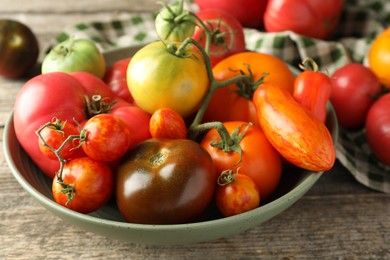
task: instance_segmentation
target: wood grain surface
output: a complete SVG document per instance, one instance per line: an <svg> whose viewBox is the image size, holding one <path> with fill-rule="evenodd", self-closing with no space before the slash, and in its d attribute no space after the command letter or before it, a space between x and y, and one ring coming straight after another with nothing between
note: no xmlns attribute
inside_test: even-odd
<svg viewBox="0 0 390 260"><path fill-rule="evenodd" d="M210 242L180 246L150 246L134 244L113 240L87 232L66 223L43 208L17 183L5 161L3 148L0 152L0 259L255 259L390 259L390 196L385 194L373 191L359 184L338 162L331 171L325 173L312 189L290 208L278 216L263 224L238 235ZM0 0L0 19L5 18L15 19L28 24L37 36L42 49L48 45L49 41L65 27L79 22L100 21L108 21L130 12L156 11L160 6L153 0L78 0L58 1L36 0ZM2 148L4 126L12 110L15 97L26 79L11 80L0 78L0 144ZM40 59L44 56L41 52Z"/></svg>

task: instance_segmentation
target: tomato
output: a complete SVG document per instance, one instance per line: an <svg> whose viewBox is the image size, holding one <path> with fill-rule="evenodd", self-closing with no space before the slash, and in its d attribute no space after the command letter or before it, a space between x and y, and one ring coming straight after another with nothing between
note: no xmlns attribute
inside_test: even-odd
<svg viewBox="0 0 390 260"><path fill-rule="evenodd" d="M243 174L247 175L253 179L260 191L262 198L267 198L276 188L281 178L282 166L281 158L279 154L267 139L260 127L241 121L232 121L222 123L230 136L231 142L226 142L228 147L219 147L224 145L220 133L217 129L212 129L206 133L200 143L209 153L213 159L218 176L222 171L230 169L235 172L238 171ZM241 150L241 154L237 150Z"/></svg>
<svg viewBox="0 0 390 260"><path fill-rule="evenodd" d="M113 174L109 167L105 163L94 160L89 157L82 157L67 162L64 166L64 169L60 178L56 174L52 183L52 193L55 201L62 206L81 213L89 213L97 210L107 203L113 193L115 183ZM64 184L67 187L63 187Z"/></svg>
<svg viewBox="0 0 390 260"><path fill-rule="evenodd" d="M379 161L386 165L390 166L390 156L389 152L390 142L390 116L389 112L390 102L390 93L387 93L379 98L378 100L373 103L368 112L365 124L367 141L372 151Z"/></svg>
<svg viewBox="0 0 390 260"><path fill-rule="evenodd" d="M209 154L196 142L186 139L148 139L127 152L121 162L117 173L116 192L117 203L120 211L128 222L134 223L157 224L174 224L194 221L201 215L212 201L215 189L216 178L214 164Z"/></svg>
<svg viewBox="0 0 390 260"><path fill-rule="evenodd" d="M274 85L268 84L262 84L256 91L253 97L254 102L258 112L259 121L264 133L270 142L281 155L288 161L301 168L313 171L323 171L331 169L335 161L335 149L332 137L329 131L323 123L294 99L291 93L284 89Z"/></svg>
<svg viewBox="0 0 390 260"><path fill-rule="evenodd" d="M370 68L358 63L350 63L336 70L331 77L332 83L332 88L331 101L338 119L339 125L347 129L357 129L364 126L367 114L369 109L375 100L376 95L381 92L381 85L377 77Z"/></svg>
<svg viewBox="0 0 390 260"><path fill-rule="evenodd" d="M162 108L157 110L152 114L149 125L149 129L152 137L155 138L183 139L185 139L187 134L187 128L184 119L175 111L171 109L167 108Z"/></svg>
<svg viewBox="0 0 390 260"><path fill-rule="evenodd" d="M258 126L257 112L252 100L253 93L259 84L258 81L267 73L263 81L265 83L275 84L288 89L292 92L295 77L286 64L282 60L275 56L269 54L254 52L244 52L232 55L219 62L213 69L214 78L218 81L222 81L244 73L249 76L252 75L253 79L250 84L235 84L216 90L213 95L206 110L203 120L206 121L241 121L252 122Z"/></svg>
<svg viewBox="0 0 390 260"><path fill-rule="evenodd" d="M239 1L221 0L193 0L199 6L200 10L209 9L217 9L222 10L230 14L236 18L244 27L248 27L255 28L259 29L263 23L263 17L268 0L243 0Z"/></svg>
<svg viewBox="0 0 390 260"><path fill-rule="evenodd" d="M209 81L205 65L203 58L192 46L188 46L184 54L179 55L171 52L163 42L159 41L148 44L140 49L132 58L128 67L127 74L127 82L131 93L137 105L144 110L151 114L159 108L163 108L168 107L178 112L181 116L186 117L193 113L199 106L209 87ZM178 47L171 45L174 49Z"/></svg>
<svg viewBox="0 0 390 260"><path fill-rule="evenodd" d="M210 10L211 9L197 12L196 14L210 32L210 44L208 52L212 67L213 66L226 57L236 53L245 51L245 38L243 28L238 20L229 14L218 9ZM207 50L206 43L206 33L203 27L199 25L194 32L193 39L199 42L203 48Z"/></svg>
<svg viewBox="0 0 390 260"><path fill-rule="evenodd" d="M125 58L116 62L107 69L105 75L103 79L115 95L117 97L121 98L126 101L132 104L133 100L133 99L129 91L126 78L127 68L131 58Z"/></svg>
<svg viewBox="0 0 390 260"><path fill-rule="evenodd" d="M339 22L340 15L343 7L344 1L342 0L329 0L325 1L321 0L269 0L264 15L264 24L266 31L271 32L290 31L307 36L321 39L325 39L331 36Z"/></svg>
<svg viewBox="0 0 390 260"><path fill-rule="evenodd" d="M28 26L20 22L6 19L2 19L0 22L0 75L11 78L19 77L25 74L34 67L37 61L39 53L39 45L35 35Z"/></svg>
<svg viewBox="0 0 390 260"><path fill-rule="evenodd" d="M112 114L99 114L89 119L85 124L82 131L85 131L85 139L81 139L83 150L88 156L96 160L107 162L109 162L117 160L128 150L131 143L131 135L126 125L120 117Z"/></svg>
<svg viewBox="0 0 390 260"><path fill-rule="evenodd" d="M254 181L248 176L244 174L238 173L233 174L231 170L226 171L228 172L223 172L219 178L221 179L218 183L216 190L215 196L216 204L220 212L226 217L235 215L246 212L253 209L257 208L260 204L260 194L259 189Z"/></svg>
<svg viewBox="0 0 390 260"><path fill-rule="evenodd" d="M36 133L40 136L39 141L39 147L42 153L48 157L55 160L59 159L53 151L59 149L65 142L69 136L76 136L80 135L79 127L69 122L63 122L59 119L55 119L47 124L42 126L41 130ZM80 157L85 155L82 150L77 139L68 142L61 148L60 155L63 159L67 160Z"/></svg>
<svg viewBox="0 0 390 260"><path fill-rule="evenodd" d="M375 38L370 47L368 55L368 60L369 66L379 79L380 82L390 90L390 75L388 71L388 67L390 66L390 28L387 28Z"/></svg>
<svg viewBox="0 0 390 260"><path fill-rule="evenodd" d="M70 38L53 47L47 55L43 59L41 68L42 74L50 72L72 72L81 71L88 72L95 75L100 78L103 78L106 68L105 60L102 54L96 45L92 40L82 39L76 39Z"/></svg>
<svg viewBox="0 0 390 260"><path fill-rule="evenodd" d="M113 101L116 97L116 95L114 94L106 83L95 75L88 72L80 71L76 71L76 72L69 73L80 82L83 86L86 91L86 93L90 99L91 97L95 95L99 95L107 100L107 102Z"/></svg>
<svg viewBox="0 0 390 260"><path fill-rule="evenodd" d="M294 99L298 101L301 105L307 109L322 122L325 123L326 119L327 112L326 108L331 95L332 89L332 82L328 75L318 71L318 67L314 61L310 59L305 59L301 65L304 71L299 74L296 78L294 84L294 90L293 95ZM311 63L311 69L307 63Z"/></svg>

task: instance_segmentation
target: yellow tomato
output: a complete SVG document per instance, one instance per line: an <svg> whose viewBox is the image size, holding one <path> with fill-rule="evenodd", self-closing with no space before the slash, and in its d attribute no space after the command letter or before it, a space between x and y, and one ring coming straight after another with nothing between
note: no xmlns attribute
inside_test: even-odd
<svg viewBox="0 0 390 260"><path fill-rule="evenodd" d="M375 38L370 48L368 58L369 66L372 70L377 76L382 84L387 88L390 89L390 74L389 70L390 66L390 27L389 27Z"/></svg>

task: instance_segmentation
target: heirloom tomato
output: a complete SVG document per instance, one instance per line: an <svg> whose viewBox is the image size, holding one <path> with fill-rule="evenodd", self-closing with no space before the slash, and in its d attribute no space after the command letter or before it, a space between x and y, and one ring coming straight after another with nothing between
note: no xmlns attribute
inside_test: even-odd
<svg viewBox="0 0 390 260"><path fill-rule="evenodd" d="M106 72L103 80L104 80L111 90L117 97L121 98L130 103L132 103L133 99L131 95L128 87L126 78L127 68L131 58L129 57L130 58L125 58L120 60L116 62L108 68Z"/></svg>
<svg viewBox="0 0 390 260"><path fill-rule="evenodd" d="M260 204L260 194L259 189L254 181L248 176L244 174L238 173L234 173L230 170L226 170L219 176L218 183L216 189L215 198L216 204L220 212L226 217L235 215L246 212L253 209L257 208Z"/></svg>
<svg viewBox="0 0 390 260"><path fill-rule="evenodd" d="M28 72L36 64L39 53L39 47L37 39L35 35L28 26L20 22L6 19L1 19L0 24L0 75L11 78L19 77Z"/></svg>
<svg viewBox="0 0 390 260"><path fill-rule="evenodd" d="M336 114L339 125L348 129L357 129L363 127L365 123L367 113L369 109L374 102L376 97L381 91L382 88L378 78L370 68L358 63L350 63L336 70L331 77L332 83L332 93L330 98Z"/></svg>
<svg viewBox="0 0 390 260"><path fill-rule="evenodd" d="M260 127L252 124L241 121L231 121L222 123L228 132L230 141L226 141L225 137L221 138L220 133L217 129L211 129L206 133L200 143L209 153L213 159L215 166L217 175L228 169L242 173L251 177L258 187L262 198L267 198L276 188L280 181L282 169L282 162L279 154L267 139Z"/></svg>
<svg viewBox="0 0 390 260"><path fill-rule="evenodd" d="M207 28L210 33L210 42L208 47L206 44L207 39L205 30L201 25L197 26L192 38L201 44L202 47L205 48L208 53L212 66L213 66L226 57L236 53L245 51L245 38L243 28L237 19L227 13L220 10L215 9L213 10L205 10L195 13Z"/></svg>
<svg viewBox="0 0 390 260"><path fill-rule="evenodd" d="M269 32L292 31L307 36L322 39L328 38L334 31L338 23L343 6L344 0L275 0L269 0L264 15L264 23L265 29Z"/></svg>
<svg viewBox="0 0 390 260"><path fill-rule="evenodd" d="M152 115L149 124L149 129L152 137L155 138L183 139L185 139L187 135L187 128L184 119L174 110L167 108L162 108L155 111Z"/></svg>
<svg viewBox="0 0 390 260"><path fill-rule="evenodd" d="M254 52L242 52L230 56L224 59L213 68L213 73L215 80L220 81L226 80L243 73L252 78L251 82L246 83L234 84L216 90L213 95L209 103L203 118L204 121L241 121L252 122L258 126L257 112L253 103L252 98L254 92L258 86L261 79L263 77L262 82L276 85L288 89L292 94L294 82L294 75L283 61L277 57L269 54Z"/></svg>
<svg viewBox="0 0 390 260"><path fill-rule="evenodd" d="M194 49L192 45L188 45L183 49L178 50L179 46L172 44L167 45L161 41L156 41L145 46L138 51L132 58L129 64L127 72L127 81L130 92L133 97L136 104L145 111L151 114L159 108L167 107L174 110L184 117L191 115L199 106L209 87L209 81L205 64L203 57ZM183 51L185 53L177 53Z"/></svg>
<svg viewBox="0 0 390 260"><path fill-rule="evenodd" d="M89 213L97 210L107 203L113 194L115 182L114 179L114 175L109 167L105 163L94 160L89 157L81 157L69 161L65 163L63 171L61 175L56 174L52 183L52 193L55 201L62 206L81 213Z"/></svg>
<svg viewBox="0 0 390 260"><path fill-rule="evenodd" d="M261 27L263 19L264 12L266 8L267 2L269 0L243 0L239 1L223 0L195 0L195 2L201 10L208 9L217 9L222 10L230 14L236 18L245 27L257 28L258 29Z"/></svg>
<svg viewBox="0 0 390 260"><path fill-rule="evenodd" d="M377 36L372 43L369 50L368 58L369 66L377 76L381 83L389 89L390 89L390 75L388 69L390 65L390 27L389 27Z"/></svg>
<svg viewBox="0 0 390 260"><path fill-rule="evenodd" d="M209 154L196 142L186 139L156 139L152 138L143 142L127 152L122 159L118 168L116 184L116 199L120 211L128 222L134 223L157 224L174 224L190 222L196 220L205 210L212 201L215 189L216 179L214 164Z"/></svg>
<svg viewBox="0 0 390 260"><path fill-rule="evenodd" d="M105 98L107 102L113 101L116 97L109 87L103 80L99 78L95 75L90 73L81 71L76 71L78 72L74 72L70 73L73 77L77 79L83 86L86 91L86 93L90 99L91 97L95 95L99 95L104 98Z"/></svg>
<svg viewBox="0 0 390 260"><path fill-rule="evenodd" d="M335 161L335 149L332 137L325 124L318 119L293 98L292 94L285 89L279 87L271 84L262 84L256 91L253 97L254 103L257 109L260 124L266 136L271 143L285 159L295 165L304 169L315 171L323 171L331 169Z"/></svg>
<svg viewBox="0 0 390 260"><path fill-rule="evenodd" d="M390 155L389 151L390 143L390 115L389 111L390 103L390 93L387 93L374 102L368 111L366 120L365 124L367 141L371 149L380 162L386 165L390 166Z"/></svg>

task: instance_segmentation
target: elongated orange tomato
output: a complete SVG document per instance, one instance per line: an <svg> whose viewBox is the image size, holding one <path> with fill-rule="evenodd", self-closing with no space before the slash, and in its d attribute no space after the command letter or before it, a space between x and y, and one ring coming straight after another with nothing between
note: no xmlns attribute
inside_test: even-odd
<svg viewBox="0 0 390 260"><path fill-rule="evenodd" d="M265 134L271 143L286 160L301 168L313 171L323 171L328 170L333 167L335 160L335 149L332 137L325 124L316 118L306 109L297 102L294 99L290 93L284 89L271 84L262 84L256 91L253 97L254 103L258 112L258 118L261 126Z"/></svg>

